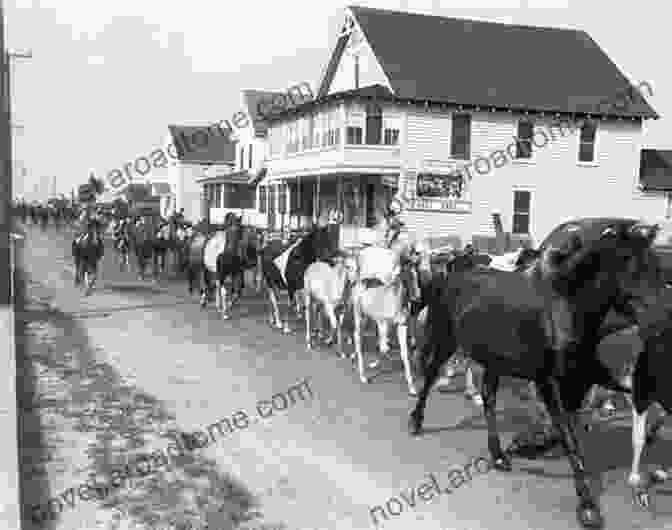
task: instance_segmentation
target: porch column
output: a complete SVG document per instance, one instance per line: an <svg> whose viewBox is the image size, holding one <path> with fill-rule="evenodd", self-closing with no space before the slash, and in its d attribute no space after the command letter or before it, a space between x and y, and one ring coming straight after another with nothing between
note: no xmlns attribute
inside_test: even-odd
<svg viewBox="0 0 672 530"><path fill-rule="evenodd" d="M201 218L206 220L209 224L210 220L210 209L207 185L203 185L201 193Z"/></svg>

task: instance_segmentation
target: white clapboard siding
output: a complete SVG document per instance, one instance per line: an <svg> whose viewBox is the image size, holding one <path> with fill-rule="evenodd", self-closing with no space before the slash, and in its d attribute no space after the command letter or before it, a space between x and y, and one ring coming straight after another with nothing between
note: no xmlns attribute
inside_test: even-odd
<svg viewBox="0 0 672 530"><path fill-rule="evenodd" d="M592 216L629 216L660 220L666 210L663 194L644 194L637 189L642 125L631 120L599 121L597 136L597 161L593 164L578 163L579 133L551 127L552 117L534 117L536 145L531 160L513 160L507 151L515 153L514 139L520 114L481 112L472 113L471 164L469 172L473 179L468 184L467 199L472 201L471 214L427 211L407 211L404 218L411 229L437 232L454 231L466 242L473 234L494 235L492 212L500 210L505 231L512 231L514 189L531 191L531 236L538 242L560 223L573 217ZM415 191L415 172L421 160L430 159L450 163L451 116L449 111L440 112L409 109L407 113L406 147L401 181L404 192L413 197ZM493 161L493 154L499 150L506 152L505 163L500 156L497 168ZM489 164L482 160L475 164L479 156L489 159ZM455 161L457 168L465 162Z"/></svg>

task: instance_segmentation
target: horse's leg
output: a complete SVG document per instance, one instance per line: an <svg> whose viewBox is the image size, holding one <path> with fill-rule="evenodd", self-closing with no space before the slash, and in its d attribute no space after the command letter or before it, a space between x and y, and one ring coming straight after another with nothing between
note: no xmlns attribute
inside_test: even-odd
<svg viewBox="0 0 672 530"><path fill-rule="evenodd" d="M221 315L223 320L227 320L231 318L229 313L231 303L225 282L221 281L218 289L221 306Z"/></svg>
<svg viewBox="0 0 672 530"><path fill-rule="evenodd" d="M337 325L337 346L339 357L343 359L346 357L343 347L343 324L345 316L345 310L343 309L338 316Z"/></svg>
<svg viewBox="0 0 672 530"><path fill-rule="evenodd" d="M441 357L441 352L437 345L426 345L425 348L432 347L434 348L433 356L431 361L428 366L424 369L424 382L415 406L410 415L408 426L411 435L419 435L422 430L422 426L424 419L424 411L426 407L427 400L431 390L439 378L441 371L446 359Z"/></svg>
<svg viewBox="0 0 672 530"><path fill-rule="evenodd" d="M471 360L467 358L466 362L465 377L465 397L472 400L475 404L479 406L483 406L484 404L483 398L474 380L474 376L473 367Z"/></svg>
<svg viewBox="0 0 672 530"><path fill-rule="evenodd" d="M337 339L336 336L338 332L338 321L335 312L334 304L326 300L323 305L324 311L326 314L330 327L330 331L326 340L325 343L328 346L332 346Z"/></svg>
<svg viewBox="0 0 672 530"><path fill-rule="evenodd" d="M648 490L650 485L650 480L646 477L642 477L639 470L641 457L645 445L646 437L646 422L648 411L648 407L642 414L638 414L634 406L632 410L633 421L632 434L633 456L631 472L628 478L628 483L633 491L633 498L636 504L644 509L650 507L650 498Z"/></svg>
<svg viewBox="0 0 672 530"><path fill-rule="evenodd" d="M209 277L209 273L206 267L202 265L201 274L201 289L200 304L201 308L205 308L207 306L209 290L210 286Z"/></svg>
<svg viewBox="0 0 672 530"><path fill-rule="evenodd" d="M560 382L554 377L550 377L541 383L539 390L548 407L554 424L561 434L561 440L573 470L576 492L580 500L577 510L577 517L581 525L585 528L603 528L604 522L597 502L590 490L588 475L585 468L585 460L581 446L576 436L575 429L576 415L570 416L564 409L560 391Z"/></svg>
<svg viewBox="0 0 672 530"><path fill-rule="evenodd" d="M362 383L368 383L368 379L365 374L364 360L362 342L362 326L364 317L362 310L356 300L353 308L354 324L354 329L353 338L355 345L355 352L357 359L357 364L359 376Z"/></svg>
<svg viewBox="0 0 672 530"><path fill-rule="evenodd" d="M306 346L308 350L312 349L311 321L311 317L312 307L310 289L306 287L304 291L305 318L306 326Z"/></svg>
<svg viewBox="0 0 672 530"><path fill-rule="evenodd" d="M414 383L409 353L408 342L408 327L406 322L402 322L397 325L397 334L400 347L400 353L404 367L405 376L408 387L409 394L416 397L418 393Z"/></svg>
<svg viewBox="0 0 672 530"><path fill-rule="evenodd" d="M273 287L269 285L267 288L269 298L271 305L271 322L277 329L284 330L286 326L283 324L280 313L278 299L278 295L277 290Z"/></svg>
<svg viewBox="0 0 672 530"><path fill-rule="evenodd" d="M503 452L496 424L496 397L500 379L499 375L493 370L485 368L483 382L483 405L488 431L488 447L495 468L502 471L511 471L512 467L510 457Z"/></svg>

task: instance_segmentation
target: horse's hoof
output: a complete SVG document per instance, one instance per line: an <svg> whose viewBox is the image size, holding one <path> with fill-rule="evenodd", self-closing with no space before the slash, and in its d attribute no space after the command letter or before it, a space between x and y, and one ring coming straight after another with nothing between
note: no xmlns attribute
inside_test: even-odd
<svg viewBox="0 0 672 530"><path fill-rule="evenodd" d="M417 389L413 387L409 387L409 388L408 392L410 397L417 397L418 393Z"/></svg>
<svg viewBox="0 0 672 530"><path fill-rule="evenodd" d="M480 407L484 406L484 401L482 395L478 392L466 392L465 395L466 398L471 400L476 405Z"/></svg>
<svg viewBox="0 0 672 530"><path fill-rule="evenodd" d="M577 506L577 519L583 528L598 529L604 528L604 519L598 507L590 501Z"/></svg>
<svg viewBox="0 0 672 530"><path fill-rule="evenodd" d="M651 496L647 488L643 486L636 486L632 488L633 503L640 509L648 510L651 506Z"/></svg>
<svg viewBox="0 0 672 530"><path fill-rule="evenodd" d="M377 360L370 361L368 365L369 368L376 368L380 365L380 361L379 359L375 359Z"/></svg>
<svg viewBox="0 0 672 530"><path fill-rule="evenodd" d="M291 334L292 332L291 328L287 327L289 326L284 326L282 329L283 334Z"/></svg>
<svg viewBox="0 0 672 530"><path fill-rule="evenodd" d="M422 425L423 421L422 418L412 413L408 421L408 431L411 436L419 436L422 432Z"/></svg>
<svg viewBox="0 0 672 530"><path fill-rule="evenodd" d="M362 375L361 377L360 375L360 382L364 383L362 384L368 384L369 382L369 378L368 380L367 376Z"/></svg>
<svg viewBox="0 0 672 530"><path fill-rule="evenodd" d="M508 472L512 471L512 463L509 457L505 455L493 459L493 467L500 471Z"/></svg>
<svg viewBox="0 0 672 530"><path fill-rule="evenodd" d="M221 316L222 320L227 320L231 319L231 316L227 314L222 314Z"/></svg>

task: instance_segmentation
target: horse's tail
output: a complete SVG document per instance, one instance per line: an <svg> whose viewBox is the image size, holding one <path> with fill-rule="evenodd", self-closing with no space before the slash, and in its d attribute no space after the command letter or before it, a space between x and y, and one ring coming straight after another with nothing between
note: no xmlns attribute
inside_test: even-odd
<svg viewBox="0 0 672 530"><path fill-rule="evenodd" d="M455 332L454 308L447 305L439 282L433 281L427 291L427 317L425 325L424 339L417 363L423 374L427 371L428 367L435 362L443 363L452 357L457 348Z"/></svg>

